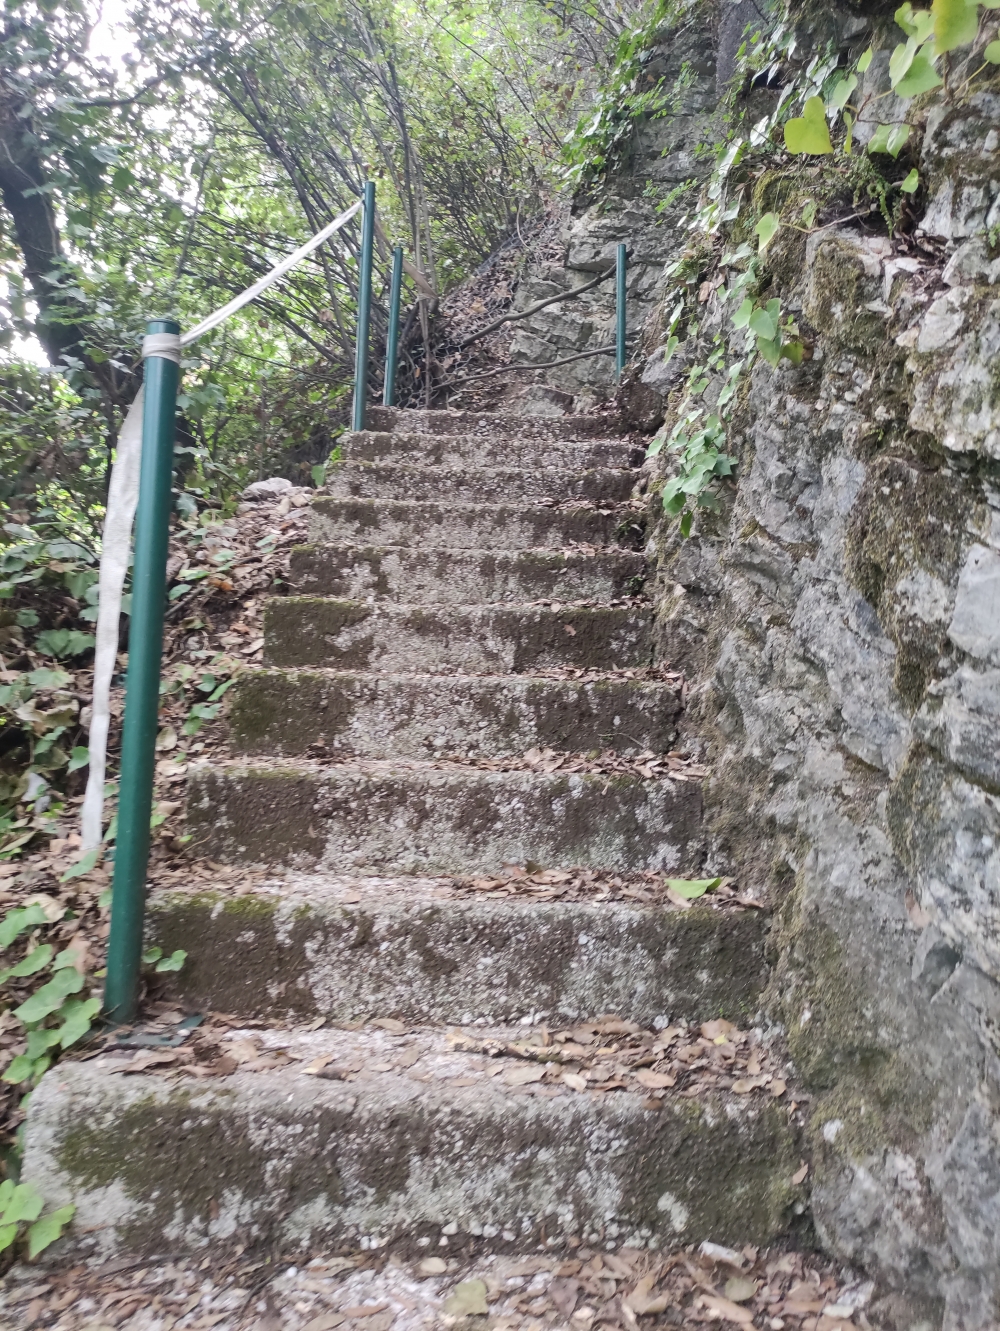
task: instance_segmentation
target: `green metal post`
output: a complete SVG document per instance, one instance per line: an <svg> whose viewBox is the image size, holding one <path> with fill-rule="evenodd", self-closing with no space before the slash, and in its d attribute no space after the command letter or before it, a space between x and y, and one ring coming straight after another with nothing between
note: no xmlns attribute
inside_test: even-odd
<svg viewBox="0 0 1000 1331"><path fill-rule="evenodd" d="M369 349L375 210L375 184L369 181L364 186L364 205L362 215L362 244L359 277L357 334L353 413L353 430L359 431L365 428Z"/></svg>
<svg viewBox="0 0 1000 1331"><path fill-rule="evenodd" d="M616 254L616 379L620 380L626 364L626 281L627 251L625 243L618 243Z"/></svg>
<svg viewBox="0 0 1000 1331"><path fill-rule="evenodd" d="M114 864L113 893L104 1000L105 1015L116 1024L134 1020L138 1002L158 711L174 442L178 365L168 357L152 355L145 359L143 429L139 495L135 524L135 539L126 698L122 744L117 838ZM147 334L179 333L179 325L166 319L147 323Z"/></svg>
<svg viewBox="0 0 1000 1331"><path fill-rule="evenodd" d="M398 246L394 248L391 280L389 318L387 335L383 398L383 405L392 407L395 403L395 387L397 364L398 337L403 267L403 248Z"/></svg>

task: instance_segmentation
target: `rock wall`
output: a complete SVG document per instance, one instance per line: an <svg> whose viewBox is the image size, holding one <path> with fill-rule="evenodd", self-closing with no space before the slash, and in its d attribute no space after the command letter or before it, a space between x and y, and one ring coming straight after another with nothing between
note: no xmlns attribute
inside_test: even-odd
<svg viewBox="0 0 1000 1331"><path fill-rule="evenodd" d="M974 1331L1000 1325L1000 373L1000 257L991 244L1000 221L1000 79L981 76L960 98L931 94L909 107L926 201L922 221L908 244L856 219L811 233L783 228L765 264L770 290L797 319L811 358L774 369L758 359L729 443L740 464L719 516L706 515L687 541L649 500L662 651L691 679L686 731L710 763L707 867L768 891L775 908L767 1017L781 1027L809 1099L813 1221L823 1245L877 1277L869 1318L889 1327ZM635 248L650 257L634 288L649 347L663 340L658 303L668 285L653 270L676 259L691 237L669 221L653 228L644 214ZM683 36L701 48L691 116L636 130L638 171L643 172L665 144L704 125L715 80L704 28ZM567 277L633 225L631 199L621 210L585 211L569 225ZM657 352L622 398L634 419L669 408L672 373ZM701 337L718 332L737 356L743 344L715 293L707 296ZM866 74L868 92L887 90L886 60L880 56ZM841 20L841 35L865 30L855 11ZM770 186L780 194L781 174L803 169L785 158ZM669 475L669 454L651 475Z"/></svg>

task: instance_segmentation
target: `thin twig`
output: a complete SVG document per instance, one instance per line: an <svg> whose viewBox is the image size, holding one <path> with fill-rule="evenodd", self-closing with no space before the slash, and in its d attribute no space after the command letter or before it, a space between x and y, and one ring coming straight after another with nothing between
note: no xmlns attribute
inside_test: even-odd
<svg viewBox="0 0 1000 1331"><path fill-rule="evenodd" d="M553 361L534 364L506 364L481 374L436 385L438 391L447 388L461 387L469 383L504 373L525 370L536 370L552 368L603 354L613 354L618 348L614 345L580 353Z"/></svg>
<svg viewBox="0 0 1000 1331"><path fill-rule="evenodd" d="M574 298L593 288L613 273L615 269L610 267L591 281L573 290L549 297L524 311L506 315L474 333L459 344L458 350L463 350L473 342L498 328L508 322L519 320L527 317L554 303Z"/></svg>

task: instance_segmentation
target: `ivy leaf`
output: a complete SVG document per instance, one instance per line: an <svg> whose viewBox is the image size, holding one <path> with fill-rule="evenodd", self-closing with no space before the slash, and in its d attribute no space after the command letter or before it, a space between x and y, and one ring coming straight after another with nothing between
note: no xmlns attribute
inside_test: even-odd
<svg viewBox="0 0 1000 1331"><path fill-rule="evenodd" d="M1000 40L995 40L987 45L983 52L983 57L988 63L995 64L1000 64Z"/></svg>
<svg viewBox="0 0 1000 1331"><path fill-rule="evenodd" d="M25 1024L41 1021L50 1014L58 1010L67 996L80 991L84 984L84 978L73 969L67 967L56 972L53 979L39 989L14 1011L14 1015Z"/></svg>
<svg viewBox="0 0 1000 1331"><path fill-rule="evenodd" d="M41 1212L45 1200L32 1184L22 1183L14 1187L0 1220L4 1224L14 1224L24 1221L30 1222L36 1220Z"/></svg>
<svg viewBox="0 0 1000 1331"><path fill-rule="evenodd" d="M777 320L768 309L759 307L754 310L749 322L749 328L759 339L772 340L777 332Z"/></svg>
<svg viewBox="0 0 1000 1331"><path fill-rule="evenodd" d="M744 327L749 323L753 310L753 301L746 297L732 318L733 325L736 329L740 329Z"/></svg>
<svg viewBox="0 0 1000 1331"><path fill-rule="evenodd" d="M18 963L0 974L0 984L13 977L24 977L35 973L48 965L55 949L49 944L42 944L31 951Z"/></svg>
<svg viewBox="0 0 1000 1331"><path fill-rule="evenodd" d="M0 924L0 949L5 949L25 930L35 925L45 923L47 919L44 909L36 903L26 907L14 909L6 914Z"/></svg>
<svg viewBox="0 0 1000 1331"><path fill-rule="evenodd" d="M868 153L887 153L895 159L909 138L910 132L910 125L897 125L879 124L871 138L868 145Z"/></svg>
<svg viewBox="0 0 1000 1331"><path fill-rule="evenodd" d="M60 1237L65 1226L72 1220L76 1209L74 1204L68 1204L47 1216L43 1217L30 1226L27 1232L28 1244L28 1259L32 1260L52 1243Z"/></svg>
<svg viewBox="0 0 1000 1331"><path fill-rule="evenodd" d="M826 155L833 152L822 99L817 96L808 98L803 109L803 117L787 121L784 127L785 147L794 154Z"/></svg>
<svg viewBox="0 0 1000 1331"><path fill-rule="evenodd" d="M770 339L758 339L757 349L769 365L776 368L781 358L782 348L780 338Z"/></svg>
<svg viewBox="0 0 1000 1331"><path fill-rule="evenodd" d="M186 951L177 948L169 957L161 958L156 962L155 969L156 973L176 972L182 969L187 957Z"/></svg>
<svg viewBox="0 0 1000 1331"><path fill-rule="evenodd" d="M873 50L870 46L858 60L857 67L858 72L862 74L866 72L870 65L874 54Z"/></svg>
<svg viewBox="0 0 1000 1331"><path fill-rule="evenodd" d="M909 37L913 38L918 45L930 36L934 25L934 13L930 10L922 10L914 11L909 0L904 3L894 14L895 21Z"/></svg>
<svg viewBox="0 0 1000 1331"><path fill-rule="evenodd" d="M808 200L802 208L801 217L802 224L807 228L811 228L815 219L817 212L817 204L812 200Z"/></svg>
<svg viewBox="0 0 1000 1331"><path fill-rule="evenodd" d="M76 746L72 749L67 769L67 773L72 773L89 764L89 748L82 746Z"/></svg>
<svg viewBox="0 0 1000 1331"><path fill-rule="evenodd" d="M18 1224L0 1224L0 1252L11 1246L17 1236Z"/></svg>
<svg viewBox="0 0 1000 1331"><path fill-rule="evenodd" d="M101 1002L100 998L91 998L75 1006L68 1012L64 1012L66 1018L63 1024L55 1034L62 1049L66 1049L84 1037L90 1031L93 1019L100 1010ZM70 999L65 1006L68 1007Z"/></svg>
<svg viewBox="0 0 1000 1331"><path fill-rule="evenodd" d="M978 32L979 21L977 4L964 0L933 0L931 11L933 18L933 31L936 53L943 54L974 41Z"/></svg>
<svg viewBox="0 0 1000 1331"><path fill-rule="evenodd" d="M700 880L666 879L666 886L682 897L691 900L696 899L718 886L722 880L720 876L712 879Z"/></svg>
<svg viewBox="0 0 1000 1331"><path fill-rule="evenodd" d="M905 76L894 84L894 89L901 98L910 98L942 85L943 81L932 63L935 54L933 42L928 42L916 52Z"/></svg>
<svg viewBox="0 0 1000 1331"><path fill-rule="evenodd" d="M89 873L95 868L98 859L102 852L102 848L98 847L87 852L61 876L60 882L66 882Z"/></svg>
<svg viewBox="0 0 1000 1331"><path fill-rule="evenodd" d="M27 673L27 681L35 688L55 690L65 688L71 681L71 677L64 669L40 667Z"/></svg>
<svg viewBox="0 0 1000 1331"><path fill-rule="evenodd" d="M759 239L758 253L763 253L780 228L780 219L777 214L770 212L761 217L755 227L755 231Z"/></svg>
<svg viewBox="0 0 1000 1331"><path fill-rule="evenodd" d="M909 193L915 192L919 185L920 178L917 169L913 168L899 186L900 190Z"/></svg>
<svg viewBox="0 0 1000 1331"><path fill-rule="evenodd" d="M22 1054L16 1056L4 1071L1 1080L12 1085L18 1085L33 1078L35 1071L36 1060L27 1054Z"/></svg>
<svg viewBox="0 0 1000 1331"><path fill-rule="evenodd" d="M858 85L858 78L854 73L838 81L831 95L829 106L837 110L843 110L849 98Z"/></svg>

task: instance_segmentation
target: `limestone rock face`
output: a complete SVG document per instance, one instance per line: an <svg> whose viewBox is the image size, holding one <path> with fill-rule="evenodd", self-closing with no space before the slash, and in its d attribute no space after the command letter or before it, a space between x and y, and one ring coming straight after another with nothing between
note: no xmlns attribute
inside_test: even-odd
<svg viewBox="0 0 1000 1331"><path fill-rule="evenodd" d="M776 965L764 1007L782 1026L810 1099L814 1222L824 1246L877 1277L871 1321L894 1328L983 1329L996 1326L1000 1291L1000 483L1000 264L988 234L1000 221L1000 95L984 89L957 106L930 101L918 159L929 202L920 228L929 245L906 252L888 238L843 223L773 247L769 293L797 318L811 353L800 366L755 364L746 406L733 421L729 443L741 462L720 514L703 518L686 542L650 501L651 545L658 553L658 646L689 678L690 702L682 727L713 767L705 798L710 869L769 886L780 920L772 939ZM661 281L636 382L667 397L701 353L683 344L665 362L663 310L670 309L670 276ZM702 336L722 335L734 361L744 350L716 293L707 293ZM888 89L885 61L877 56L864 83L875 95ZM902 119L906 109L890 97L879 116Z"/></svg>

